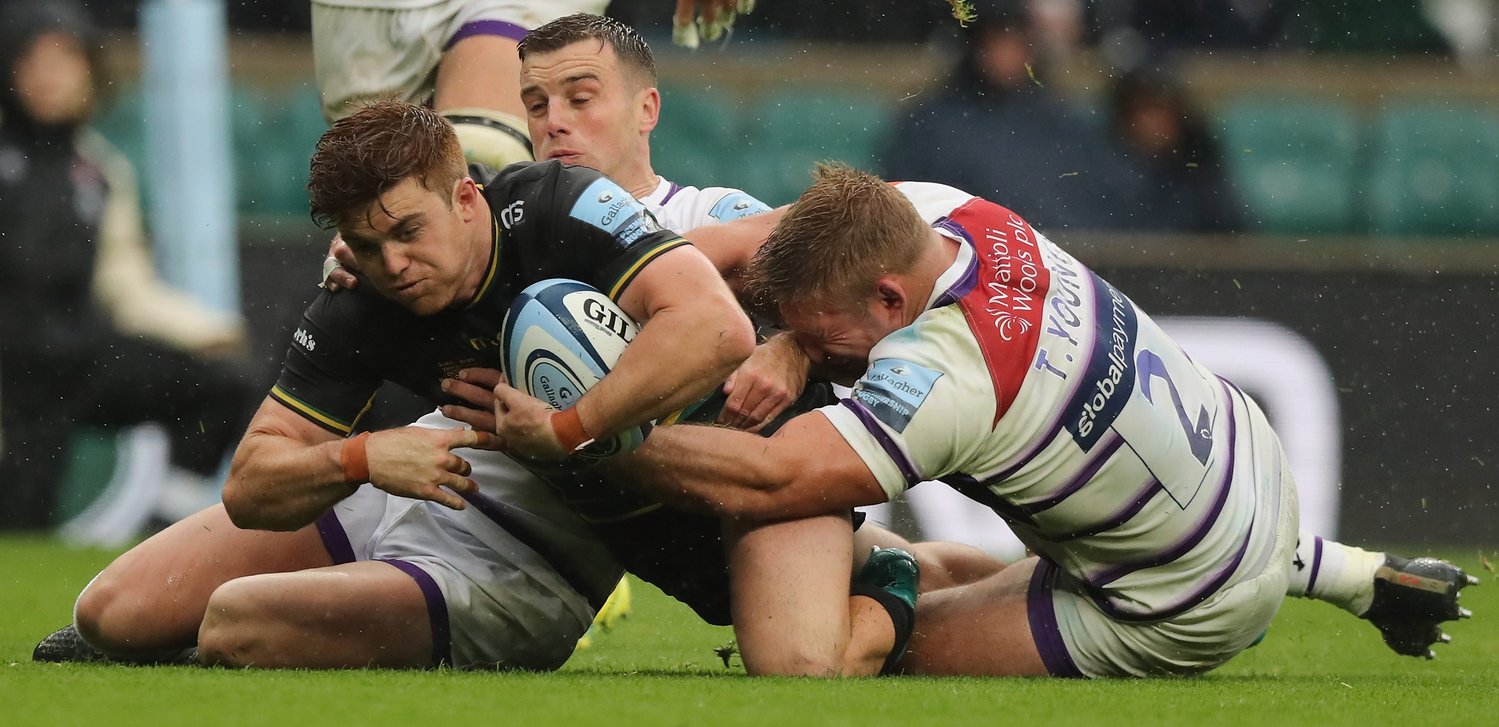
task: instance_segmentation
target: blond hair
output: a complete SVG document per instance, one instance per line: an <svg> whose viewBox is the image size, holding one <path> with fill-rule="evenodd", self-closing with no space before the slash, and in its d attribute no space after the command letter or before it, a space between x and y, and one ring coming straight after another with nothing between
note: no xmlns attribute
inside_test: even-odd
<svg viewBox="0 0 1499 727"><path fill-rule="evenodd" d="M747 278L760 306L773 311L784 302L813 303L845 308L862 301L881 275L911 272L924 249L928 228L910 201L894 187L879 178L840 163L818 163L813 172L813 182L790 207L754 257Z"/></svg>

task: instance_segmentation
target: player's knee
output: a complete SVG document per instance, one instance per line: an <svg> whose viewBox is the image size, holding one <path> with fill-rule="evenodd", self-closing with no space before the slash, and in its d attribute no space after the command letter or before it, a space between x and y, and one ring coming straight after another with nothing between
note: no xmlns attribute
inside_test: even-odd
<svg viewBox="0 0 1499 727"><path fill-rule="evenodd" d="M107 653L119 655L162 648L161 637L156 626L157 602L137 584L106 569L87 586L76 601L74 610L75 626L88 643Z"/></svg>
<svg viewBox="0 0 1499 727"><path fill-rule="evenodd" d="M228 581L217 588L210 598L198 636L198 658L202 664L241 667L266 662L268 644L265 640L265 631L260 623L262 609L257 606L257 589L244 578Z"/></svg>
<svg viewBox="0 0 1499 727"><path fill-rule="evenodd" d="M533 152L524 121L512 115L490 109L474 108L443 109L442 115L452 122L467 160L488 165L498 169L515 162L532 160Z"/></svg>
<svg viewBox="0 0 1499 727"><path fill-rule="evenodd" d="M843 669L837 654L825 650L817 649L805 644L799 644L785 648L779 648L772 654L755 654L751 652L741 652L747 674L753 676L779 676L830 677L839 675Z"/></svg>
<svg viewBox="0 0 1499 727"><path fill-rule="evenodd" d="M118 627L129 623L128 618L117 617L120 591L114 579L102 574L85 588L76 602L74 610L75 626L86 641L102 650L111 651L111 647L121 641Z"/></svg>

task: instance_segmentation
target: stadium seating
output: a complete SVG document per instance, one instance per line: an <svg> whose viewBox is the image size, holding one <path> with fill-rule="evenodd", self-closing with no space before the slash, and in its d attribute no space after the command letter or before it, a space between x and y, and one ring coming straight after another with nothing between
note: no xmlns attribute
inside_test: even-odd
<svg viewBox="0 0 1499 727"><path fill-rule="evenodd" d="M734 182L736 161L745 156L741 150L745 143L743 139L742 109L736 98L706 91L687 90L667 87L662 89L662 113L657 127L652 136L652 163L657 172L681 184L696 186L740 186Z"/></svg>
<svg viewBox="0 0 1499 727"><path fill-rule="evenodd" d="M1257 231L1286 234L1339 233L1352 231L1357 223L1355 200L1356 172L1359 148L1359 127L1351 111L1338 102L1307 99L1249 98L1230 103L1221 114L1223 153L1230 177L1247 207L1246 224Z"/></svg>
<svg viewBox="0 0 1499 727"><path fill-rule="evenodd" d="M821 160L837 160L870 171L889 127L890 108L883 100L864 94L851 93L843 89L798 87L792 90L767 96L757 104L751 116L750 147L755 153L742 159L742 167L726 177L771 205L790 203L810 183L809 172L814 163Z"/></svg>
<svg viewBox="0 0 1499 727"><path fill-rule="evenodd" d="M1434 100L1413 99L1390 102L1377 117L1373 128L1368 165L1367 213L1370 232L1380 235L1469 236L1499 234L1499 112L1495 108Z"/></svg>

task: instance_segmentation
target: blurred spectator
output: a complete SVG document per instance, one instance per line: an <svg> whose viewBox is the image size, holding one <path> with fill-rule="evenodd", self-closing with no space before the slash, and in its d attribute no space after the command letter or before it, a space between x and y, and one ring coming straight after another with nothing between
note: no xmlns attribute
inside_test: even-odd
<svg viewBox="0 0 1499 727"><path fill-rule="evenodd" d="M1033 43L1030 18L1021 1L982 0L976 3L977 19L967 27L965 49L958 68L933 99L898 112L899 126L883 159L883 176L890 179L935 181L950 184L1009 207L1043 230L1062 229L1106 230L1132 228L1142 196L1136 184L1141 174L1115 139L1107 124L1091 111L1068 100L1048 86Z"/></svg>
<svg viewBox="0 0 1499 727"><path fill-rule="evenodd" d="M1138 186L1145 197L1138 226L1143 229L1207 232L1228 232L1238 228L1238 203L1226 174L1216 139L1180 84L1165 71L1140 69L1127 73L1117 80L1111 92L1112 123L1129 153L1138 160L1142 169L1142 183Z"/></svg>
<svg viewBox="0 0 1499 727"><path fill-rule="evenodd" d="M79 425L110 428L157 420L174 433L174 462L205 475L215 471L223 453L241 431L252 395L239 359L230 357L243 347L243 327L236 317L205 310L156 279L144 240L138 199L129 167L98 135L86 129L100 85L99 40L82 9L68 0L31 1L7 2L0 16L0 66L7 80L0 92L0 439L0 529L38 529L53 524L55 502L72 429Z"/></svg>

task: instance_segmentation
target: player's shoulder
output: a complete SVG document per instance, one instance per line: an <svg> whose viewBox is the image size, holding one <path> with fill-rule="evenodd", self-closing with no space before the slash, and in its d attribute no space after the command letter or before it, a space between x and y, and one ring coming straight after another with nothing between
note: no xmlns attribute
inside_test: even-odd
<svg viewBox="0 0 1499 727"><path fill-rule="evenodd" d="M341 290L334 293L324 289L314 297L305 310L304 318L322 329L339 331L341 335L357 336L366 331L376 329L390 331L400 322L413 316L409 311L375 291L372 283L361 276L359 284L352 290Z"/></svg>
<svg viewBox="0 0 1499 727"><path fill-rule="evenodd" d="M666 182L667 190L656 192L646 203L656 208L654 212L663 225L673 229L685 230L704 225L731 221L770 210L769 206L747 192L734 188L712 186L704 187L683 186L672 182Z"/></svg>
<svg viewBox="0 0 1499 727"><path fill-rule="evenodd" d="M974 195L954 187L940 183L919 181L901 181L891 183L899 191L913 204L921 215L929 224L975 198Z"/></svg>
<svg viewBox="0 0 1499 727"><path fill-rule="evenodd" d="M939 370L954 370L973 365L983 366L982 357L963 312L956 306L940 306L925 311L910 324L893 332L877 343L871 351L870 359L893 358L909 361Z"/></svg>

